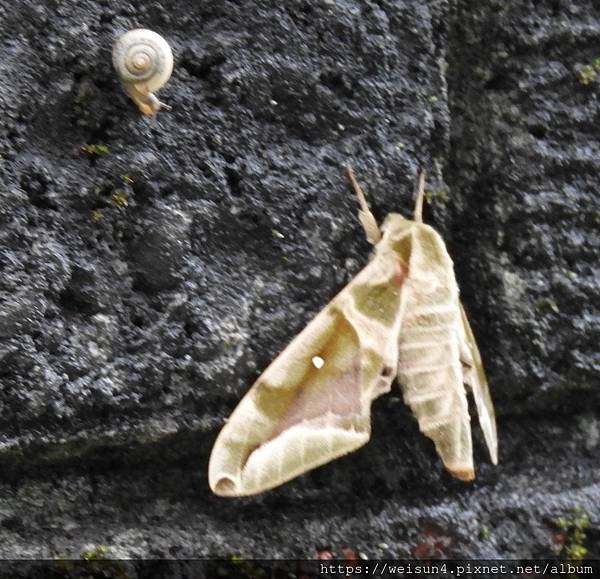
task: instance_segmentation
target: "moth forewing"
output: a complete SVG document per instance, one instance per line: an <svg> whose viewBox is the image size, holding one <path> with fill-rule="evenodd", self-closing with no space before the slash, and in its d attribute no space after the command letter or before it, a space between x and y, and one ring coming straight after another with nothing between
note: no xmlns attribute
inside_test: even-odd
<svg viewBox="0 0 600 579"><path fill-rule="evenodd" d="M214 493L225 496L238 496L255 494L277 486L305 472L359 448L370 439L370 407L373 399L388 391L397 365L397 342L402 310L404 271L402 262L391 248L379 247L374 258L290 344L261 375L239 404L217 438L209 462L209 483Z"/></svg>

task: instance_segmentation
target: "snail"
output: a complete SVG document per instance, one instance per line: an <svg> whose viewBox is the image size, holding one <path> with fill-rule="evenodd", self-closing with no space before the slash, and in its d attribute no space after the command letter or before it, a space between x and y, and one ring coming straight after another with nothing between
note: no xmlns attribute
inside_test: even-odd
<svg viewBox="0 0 600 579"><path fill-rule="evenodd" d="M164 38L155 32L147 29L134 29L120 36L114 44L112 54L113 65L121 80L124 89L137 105L143 114L154 116L162 108L171 109L168 105L160 102L153 92L161 88L170 78L173 68L173 56L170 46Z"/></svg>

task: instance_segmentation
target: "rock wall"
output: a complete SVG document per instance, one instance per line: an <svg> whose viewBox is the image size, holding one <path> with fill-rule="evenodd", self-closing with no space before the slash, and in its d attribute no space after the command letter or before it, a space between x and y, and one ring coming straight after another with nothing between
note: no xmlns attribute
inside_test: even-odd
<svg viewBox="0 0 600 579"><path fill-rule="evenodd" d="M316 549L349 546L371 557L430 554L419 547L438 536L445 556L547 556L555 546L554 520L578 505L591 518L586 547L599 558L600 485L598 281L600 68L598 47L600 8L593 0L524 2L457 0L296 0L287 2L170 0L138 4L113 0L68 2L16 0L0 7L0 430L0 555L7 557L77 556L91 545L108 545L115 556L192 557L238 554L257 557L314 557ZM207 488L207 460L217 432L247 387L282 348L366 262L370 251L356 218L356 204L341 171L351 161L378 216L411 210L416 168L427 168L430 199L425 218L445 236L487 368L499 417L500 465L489 466L479 437L476 441L478 480L469 485L450 479L396 392L373 405L373 440L363 449L259 497L233 500L215 498ZM144 119L122 90L111 66L110 47L119 33L141 26L161 32L172 45L176 63L172 79L159 94L174 110Z"/></svg>

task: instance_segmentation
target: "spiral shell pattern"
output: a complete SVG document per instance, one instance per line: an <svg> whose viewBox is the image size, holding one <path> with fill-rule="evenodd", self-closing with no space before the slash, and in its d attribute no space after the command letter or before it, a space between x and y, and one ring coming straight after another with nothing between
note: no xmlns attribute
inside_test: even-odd
<svg viewBox="0 0 600 579"><path fill-rule="evenodd" d="M124 34L114 43L112 56L114 68L125 85L143 86L146 92L156 91L167 82L171 75L173 68L173 57L171 49L165 39L155 32L145 29L135 29Z"/></svg>

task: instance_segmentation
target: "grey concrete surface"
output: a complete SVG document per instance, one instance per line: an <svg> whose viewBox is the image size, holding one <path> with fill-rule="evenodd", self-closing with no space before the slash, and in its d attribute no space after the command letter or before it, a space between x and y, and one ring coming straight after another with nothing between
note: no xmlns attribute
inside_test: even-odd
<svg viewBox="0 0 600 579"><path fill-rule="evenodd" d="M153 2L17 0L0 3L0 538L0 557L78 556L92 545L106 545L120 557L196 557L200 556L313 557L318 549L350 547L368 556L412 556L432 537L439 537L444 556L545 557L557 549L555 520L578 506L591 518L585 547L600 558L600 452L599 257L600 83L592 63L600 56L600 6L592 0L499 1L447 0L157 1ZM446 239L487 369L499 420L500 464L492 468L477 437L478 478L472 485L451 480L405 408L397 392L375 403L373 440L361 450L256 498L229 500L212 496L207 485L207 459L220 426L260 371L368 260L369 252L342 169L351 161L378 216L411 210L414 177L419 166L427 168L430 198L425 217ZM143 119L120 85L111 65L111 44L122 31L141 26L161 32L173 46L176 70L159 97L174 108ZM105 144L109 152L92 156L81 149L89 144Z"/></svg>

